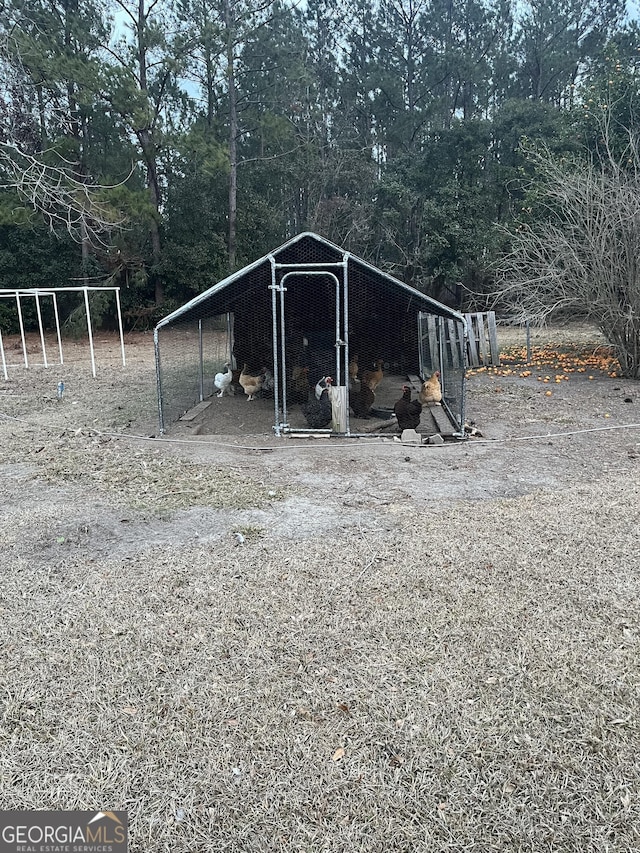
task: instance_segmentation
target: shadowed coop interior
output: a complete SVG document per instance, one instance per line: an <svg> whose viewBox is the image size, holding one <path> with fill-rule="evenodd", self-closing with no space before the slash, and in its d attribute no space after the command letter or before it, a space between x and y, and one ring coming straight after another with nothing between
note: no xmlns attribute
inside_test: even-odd
<svg viewBox="0 0 640 853"><path fill-rule="evenodd" d="M424 434L456 435L464 426L465 321L462 316L316 234L304 233L213 286L162 320L154 329L160 430L167 433L178 420L191 424L199 433L224 435L325 433L351 435L398 431L393 409L408 384L417 399L424 383L438 370L442 401L424 405L418 430Z"/></svg>

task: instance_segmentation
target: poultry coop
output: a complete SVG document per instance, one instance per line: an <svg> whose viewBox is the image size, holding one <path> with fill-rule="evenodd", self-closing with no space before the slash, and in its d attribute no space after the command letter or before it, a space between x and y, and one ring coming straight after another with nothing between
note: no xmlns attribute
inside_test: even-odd
<svg viewBox="0 0 640 853"><path fill-rule="evenodd" d="M166 434L179 419L197 420L200 434L291 434L318 432L350 436L388 432L394 429L393 407L406 383L417 392L434 371L439 370L443 401L437 412L423 411L421 432L459 434L463 432L466 325L463 316L316 234L303 233L241 270L224 279L163 319L154 330L160 432ZM326 400L326 377L331 377L333 407L329 419L312 411Z"/></svg>

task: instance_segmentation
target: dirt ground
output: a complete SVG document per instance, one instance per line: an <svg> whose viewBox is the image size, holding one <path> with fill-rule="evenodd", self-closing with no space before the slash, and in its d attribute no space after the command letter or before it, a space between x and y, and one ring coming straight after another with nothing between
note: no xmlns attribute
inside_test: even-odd
<svg viewBox="0 0 640 853"><path fill-rule="evenodd" d="M405 446L390 437L351 439L295 439L270 436L259 407L240 399L248 420L242 434L207 435L185 422L159 439L152 335L127 335L125 368L116 337L97 335L95 379L85 343L65 343L64 365L43 366L38 339L29 339L29 369L23 367L20 341L5 338L8 378L0 382L0 809L127 809L132 853L434 853L457 850L515 853L637 853L640 849L637 814L640 743L638 685L640 565L640 385L617 377L599 334L587 327L536 330L532 362L527 364L522 329L500 329L502 365L469 374L466 413L482 436L431 446Z"/></svg>
<svg viewBox="0 0 640 853"><path fill-rule="evenodd" d="M120 454L149 452L209 465L219 465L290 495L275 508L242 509L242 524L264 528L272 535L295 536L313 535L325 527L375 524L371 511L384 506L392 511L385 516L425 510L433 503L521 496L539 490L561 490L596 481L607 474L636 474L640 460L640 395L637 383L609 375L616 370L601 354L607 350L598 332L590 327L569 326L533 331L531 342L536 362L526 364L525 332L518 328L500 328L501 368L471 371L467 381L466 418L482 435L435 446L401 446L390 429L388 438L336 439L282 439L272 435L272 401L212 397L210 409L234 408L230 419L242 427L234 434L207 435L201 434L203 418L172 424L167 435L159 439L152 335L135 333L126 337L126 368L122 364L119 339L104 334L96 339L96 378L92 377L88 349L84 343L65 343L65 365L42 366L39 340L29 340L31 368L24 369L19 340L7 341L9 379L0 390L0 426L9 431L2 454L14 467L19 499L23 499L22 467L34 458L40 466L48 453L33 454L30 429L38 430L43 446L55 439L59 451L84 431L103 434L118 445ZM186 511L216 513L215 535L223 535L238 524L238 513L225 509L190 507L187 498ZM171 537L170 526L183 524L180 516L162 524L163 537ZM57 400L57 382L62 379L66 386L62 400ZM47 352L57 354L51 342Z"/></svg>

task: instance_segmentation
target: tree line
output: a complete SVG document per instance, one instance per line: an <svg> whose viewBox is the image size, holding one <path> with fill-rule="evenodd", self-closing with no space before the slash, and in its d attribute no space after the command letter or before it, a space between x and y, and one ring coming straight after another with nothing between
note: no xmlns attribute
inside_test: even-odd
<svg viewBox="0 0 640 853"><path fill-rule="evenodd" d="M2 75L0 106L0 268L2 287L49 287L81 282L121 285L125 313L168 311L303 230L316 231L429 295L453 305L474 306L496 286L496 261L513 250L513 236L549 215L548 206L535 204L544 182L545 161L526 152L543 149L555 163L609 162L617 145L618 164L626 157L626 132L633 127L640 45L637 24L628 19L623 0L315 0L5 0L0 32Z"/></svg>

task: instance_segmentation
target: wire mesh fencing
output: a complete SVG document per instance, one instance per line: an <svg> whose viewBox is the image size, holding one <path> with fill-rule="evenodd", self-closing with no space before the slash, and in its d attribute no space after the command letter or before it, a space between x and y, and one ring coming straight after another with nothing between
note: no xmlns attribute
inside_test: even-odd
<svg viewBox="0 0 640 853"><path fill-rule="evenodd" d="M393 407L403 395L403 386L409 385L417 398L424 382L438 369L445 409L450 419L452 433L462 425L464 402L464 326L459 315L316 235L303 235L216 285L161 322L155 332L159 408L162 432L200 405L199 432L224 435L328 433L351 435L397 432ZM427 405L421 430L427 432L444 428L430 420Z"/></svg>
<svg viewBox="0 0 640 853"><path fill-rule="evenodd" d="M155 335L156 358L161 430L165 432L182 416L199 403L211 397L215 391L214 378L217 372L224 369L224 364L230 360L228 321L226 315L206 317L206 313L202 318L179 321L157 328Z"/></svg>
<svg viewBox="0 0 640 853"><path fill-rule="evenodd" d="M421 375L424 381L438 372L441 387L442 399L441 404L445 407L450 418L456 427L462 429L464 422L464 383L468 357L467 350L467 337L465 333L465 325L461 321L424 312L420 312L418 319L419 330Z"/></svg>

